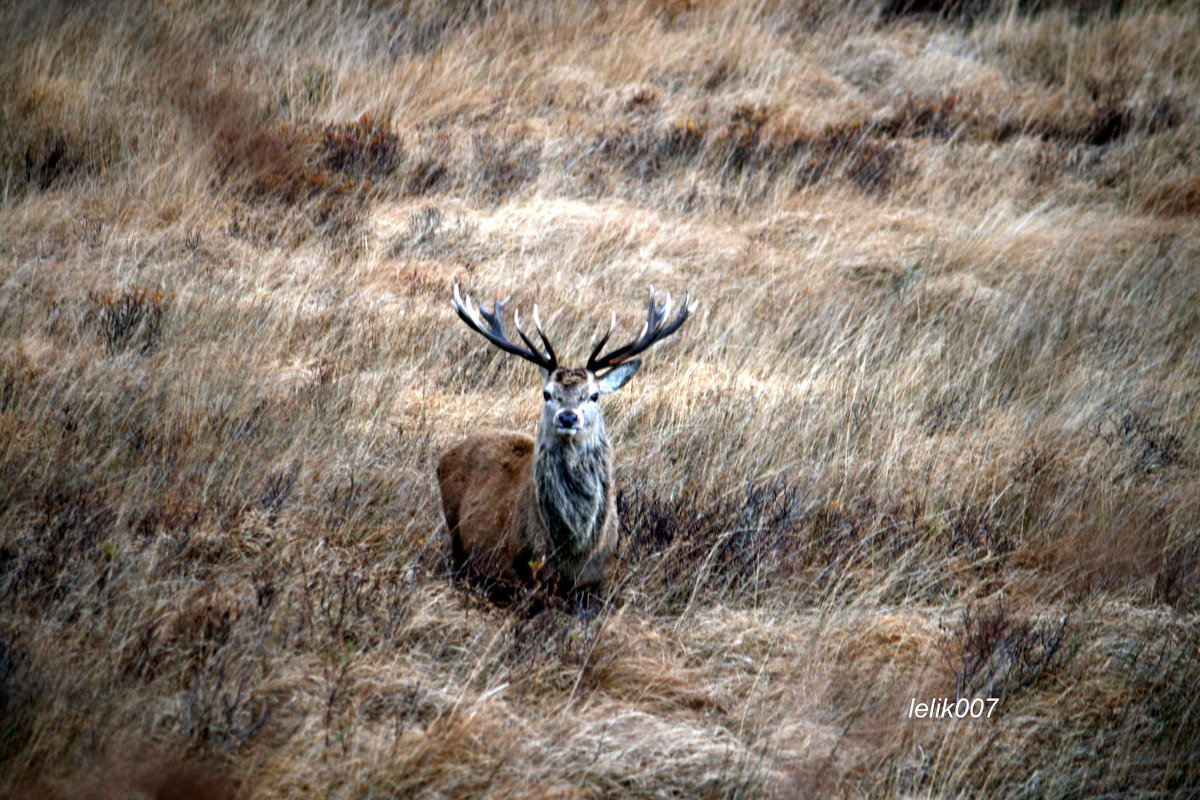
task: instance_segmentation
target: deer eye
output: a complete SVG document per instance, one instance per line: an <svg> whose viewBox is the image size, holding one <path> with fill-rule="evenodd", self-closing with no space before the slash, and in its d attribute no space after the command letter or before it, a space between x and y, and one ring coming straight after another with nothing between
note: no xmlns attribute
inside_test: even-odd
<svg viewBox="0 0 1200 800"><path fill-rule="evenodd" d="M544 390L543 392L543 396L544 400L548 402L551 398L551 394L548 390Z"/></svg>
<svg viewBox="0 0 1200 800"><path fill-rule="evenodd" d="M600 396L598 392L591 394L590 400L593 402L597 402Z"/></svg>

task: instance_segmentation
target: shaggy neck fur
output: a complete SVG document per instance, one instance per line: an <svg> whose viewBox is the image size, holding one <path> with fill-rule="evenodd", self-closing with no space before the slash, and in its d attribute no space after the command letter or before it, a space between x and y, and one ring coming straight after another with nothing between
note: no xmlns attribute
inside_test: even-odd
<svg viewBox="0 0 1200 800"><path fill-rule="evenodd" d="M611 468L610 446L602 422L598 421L589 439L580 442L562 441L543 426L539 433L534 471L538 510L553 549L553 557L561 563L574 561L588 554L606 522Z"/></svg>

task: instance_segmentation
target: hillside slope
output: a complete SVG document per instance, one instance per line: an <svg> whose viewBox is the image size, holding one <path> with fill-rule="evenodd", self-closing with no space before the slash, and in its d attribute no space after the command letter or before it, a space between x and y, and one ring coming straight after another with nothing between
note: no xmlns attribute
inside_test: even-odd
<svg viewBox="0 0 1200 800"><path fill-rule="evenodd" d="M15 797L690 797L1167 797L1197 792L1200 664L1200 280L1200 16L1185 3L1132 5L1118 12L950 3L944 16L773 2L294 4L246 3L12 4L0 18L0 719L0 791ZM433 466L441 450L489 426L533 431L540 404L535 370L490 348L451 314L451 282L528 311L536 301L559 348L581 362L611 310L631 336L651 285L700 298L699 312L605 408L617 456L624 560L598 608L586 613L562 603L532 616L497 606L448 580ZM917 702L997 697L988 719L913 718Z"/></svg>

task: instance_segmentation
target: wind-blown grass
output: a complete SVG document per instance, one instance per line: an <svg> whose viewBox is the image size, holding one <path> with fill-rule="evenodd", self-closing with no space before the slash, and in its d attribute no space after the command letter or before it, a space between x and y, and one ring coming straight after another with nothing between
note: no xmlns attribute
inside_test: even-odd
<svg viewBox="0 0 1200 800"><path fill-rule="evenodd" d="M261 4L16 4L0 16L0 528L0 791L12 796L301 797L1188 796L1196 791L1200 507L1196 442L1200 428L1199 17L1187 4L1132 4L1118 11L986 3L841 8L807 3L401 4L392 7ZM580 361L612 308L631 336L649 285L700 298L699 312L605 408L617 461L623 561L595 609L556 604L530 617L450 582L433 469L440 451L483 427L532 429L538 413L537 375L468 332L447 308L452 281L526 309L538 302L557 349ZM999 696L991 719L909 719L911 700Z"/></svg>

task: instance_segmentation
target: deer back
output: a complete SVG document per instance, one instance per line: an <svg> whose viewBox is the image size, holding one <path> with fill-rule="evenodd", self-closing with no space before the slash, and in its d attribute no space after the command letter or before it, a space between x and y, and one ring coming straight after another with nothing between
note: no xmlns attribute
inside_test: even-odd
<svg viewBox="0 0 1200 800"><path fill-rule="evenodd" d="M530 487L535 441L526 434L510 431L492 431L471 436L442 455L438 463L437 474L456 569L465 569L474 577L512 583L518 578L512 565L525 544L520 531L528 525L523 513Z"/></svg>

